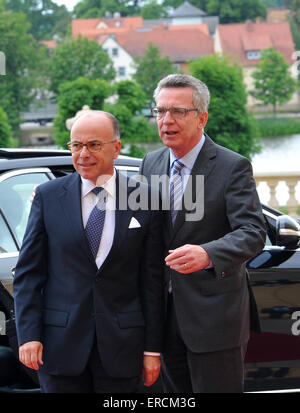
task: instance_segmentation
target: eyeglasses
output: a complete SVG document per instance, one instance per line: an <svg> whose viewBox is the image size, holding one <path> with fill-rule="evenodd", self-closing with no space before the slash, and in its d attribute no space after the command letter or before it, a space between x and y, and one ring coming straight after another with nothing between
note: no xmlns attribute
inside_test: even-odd
<svg viewBox="0 0 300 413"><path fill-rule="evenodd" d="M87 147L88 151L92 153L95 153L101 151L104 145L110 143L116 142L116 139L108 142L94 141L89 141L88 143L84 144L82 142L78 142L74 141L75 142L69 142L67 145L69 149L72 153L81 151L84 148L82 147Z"/></svg>
<svg viewBox="0 0 300 413"><path fill-rule="evenodd" d="M173 118L180 119L184 118L188 112L196 111L199 112L199 109L193 108L194 109L189 109L177 107L166 108L162 107L154 107L156 108L152 108L152 114L155 118L162 119L166 114L168 110L170 114Z"/></svg>

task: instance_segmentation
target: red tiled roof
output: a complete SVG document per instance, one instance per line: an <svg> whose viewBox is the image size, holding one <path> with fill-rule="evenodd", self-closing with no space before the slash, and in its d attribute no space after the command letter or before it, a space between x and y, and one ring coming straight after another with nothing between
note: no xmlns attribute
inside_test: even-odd
<svg viewBox="0 0 300 413"><path fill-rule="evenodd" d="M219 25L217 29L220 37L221 46L223 54L229 54L236 58L239 63L247 66L251 66L258 62L255 60L248 60L245 53L250 50L262 50L272 46L283 55L288 63L293 63L292 55L294 51L294 46L289 24L288 22L276 23L257 23L247 22L244 24L235 24Z"/></svg>
<svg viewBox="0 0 300 413"><path fill-rule="evenodd" d="M41 43L50 49L54 49L57 45L56 41L54 40L43 40L39 42Z"/></svg>
<svg viewBox="0 0 300 413"><path fill-rule="evenodd" d="M196 59L204 55L209 55L214 53L214 47L213 40L199 29L185 29L171 30L159 28L149 31L128 31L116 34L116 39L121 46L132 56L140 56L144 54L150 42L160 48L162 56L168 55L173 62L184 62Z"/></svg>
<svg viewBox="0 0 300 413"><path fill-rule="evenodd" d="M149 43L150 42L159 47L162 54L170 56L171 60L175 62L185 62L189 60L193 60L203 55L213 54L214 50L213 41L209 35L207 24L176 26L167 25L153 26L143 26L143 21L142 17L130 17L126 18L105 19L103 18L91 19L76 19L72 21L72 33L73 39L79 35L86 37L90 40L97 40L101 45L109 34L114 34L117 41L131 56L143 55ZM102 21L107 27L96 28ZM116 27L116 22L120 23Z"/></svg>
<svg viewBox="0 0 300 413"><path fill-rule="evenodd" d="M201 23L203 24L185 25L169 25L168 28L170 30L178 30L189 29L187 30L195 29L200 30L205 34L208 36L210 35L208 27L206 23Z"/></svg>
<svg viewBox="0 0 300 413"><path fill-rule="evenodd" d="M104 18L84 19L76 19L72 20L72 35L74 38L80 35L88 37L91 39L96 37L100 33L108 31L109 32L113 32L117 30L132 29L143 26L143 19L140 15L136 17L124 17L109 19ZM108 29L102 28L97 29L97 26L102 22Z"/></svg>

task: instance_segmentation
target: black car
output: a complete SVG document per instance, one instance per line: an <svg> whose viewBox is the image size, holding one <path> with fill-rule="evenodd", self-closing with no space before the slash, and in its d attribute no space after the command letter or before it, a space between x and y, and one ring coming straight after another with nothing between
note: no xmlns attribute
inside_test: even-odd
<svg viewBox="0 0 300 413"><path fill-rule="evenodd" d="M258 308L262 329L261 335L252 333L246 357L245 391L259 391L286 390L295 391L300 389L300 250L299 246L300 234L299 222L265 205L262 205L268 235L264 250L247 264ZM17 359L17 342L15 332L12 291L12 271L16 264L30 208L30 200L33 188L41 183L73 172L72 160L69 151L13 150L0 150L0 392L13 393L40 392L36 372L21 365ZM124 170L128 174L137 174L141 159L120 156L115 163L117 169ZM141 389L141 391L162 392L159 381L149 389Z"/></svg>

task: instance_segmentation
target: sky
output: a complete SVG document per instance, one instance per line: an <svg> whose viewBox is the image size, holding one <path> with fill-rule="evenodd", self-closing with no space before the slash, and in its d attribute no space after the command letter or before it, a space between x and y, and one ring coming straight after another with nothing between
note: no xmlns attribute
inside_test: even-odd
<svg viewBox="0 0 300 413"><path fill-rule="evenodd" d="M80 0L54 0L52 1L59 5L65 5L68 10L71 11L72 11L74 7L79 1Z"/></svg>

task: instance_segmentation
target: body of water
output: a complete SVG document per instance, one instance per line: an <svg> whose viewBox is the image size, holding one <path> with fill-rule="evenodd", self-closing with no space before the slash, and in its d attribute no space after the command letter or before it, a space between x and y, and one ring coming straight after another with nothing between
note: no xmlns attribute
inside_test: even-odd
<svg viewBox="0 0 300 413"><path fill-rule="evenodd" d="M262 149L260 153L253 156L252 163L254 173L268 172L277 173L283 172L298 173L300 176L300 134L293 135L268 138L263 138L261 143ZM276 189L276 197L280 205L286 205L289 196L288 193L288 187L284 181L280 181ZM267 203L270 198L270 192L266 184L261 183L258 187L258 192L262 202ZM297 183L296 190L296 198L300 205L300 182Z"/></svg>

